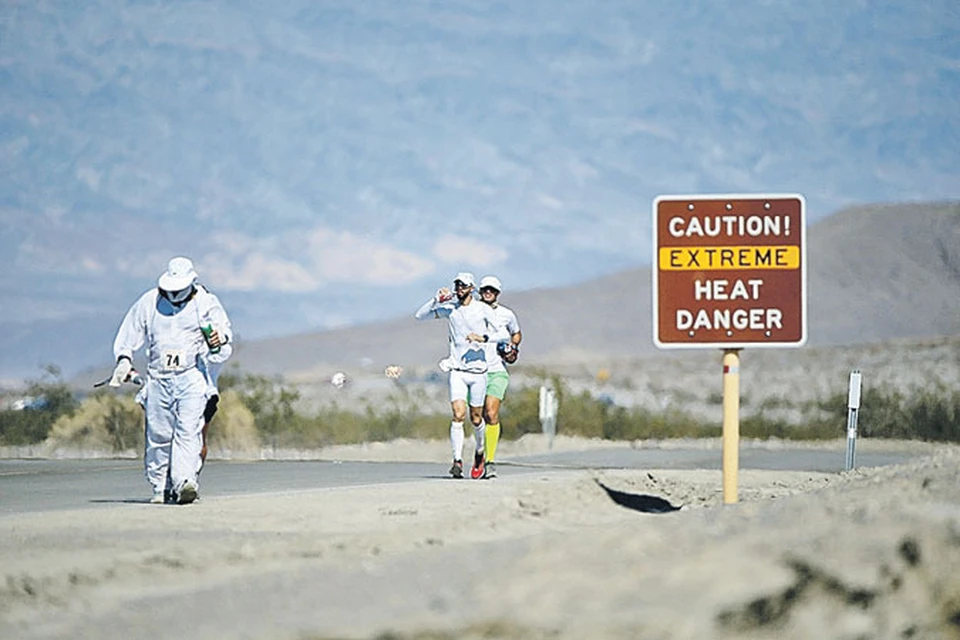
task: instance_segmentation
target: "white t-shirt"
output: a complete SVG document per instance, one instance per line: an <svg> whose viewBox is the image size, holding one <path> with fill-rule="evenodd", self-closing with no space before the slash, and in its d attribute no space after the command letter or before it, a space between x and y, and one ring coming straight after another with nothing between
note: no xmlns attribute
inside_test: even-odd
<svg viewBox="0 0 960 640"><path fill-rule="evenodd" d="M514 312L505 306L499 304L495 307L491 306L495 314L498 339L487 344L487 357L489 364L488 372L506 371L505 363L497 352L497 343L505 341L510 341L510 337L521 330L518 320Z"/></svg>

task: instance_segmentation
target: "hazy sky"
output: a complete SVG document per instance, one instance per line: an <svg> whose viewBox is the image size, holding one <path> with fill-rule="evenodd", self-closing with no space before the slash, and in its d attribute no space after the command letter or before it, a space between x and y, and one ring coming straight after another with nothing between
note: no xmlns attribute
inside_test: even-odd
<svg viewBox="0 0 960 640"><path fill-rule="evenodd" d="M803 193L811 224L847 205L881 201L957 199L960 193L960 4L953 0L904 2L643 1L596 3L584 1L472 2L194 2L105 1L2 3L0 21L0 292L5 300L0 361L15 362L40 332L75 331L82 339L109 343L120 318L137 294L152 285L172 255L192 256L205 282L220 294L247 339L403 316L461 269L498 274L511 291L576 282L650 262L650 202L664 193Z"/></svg>

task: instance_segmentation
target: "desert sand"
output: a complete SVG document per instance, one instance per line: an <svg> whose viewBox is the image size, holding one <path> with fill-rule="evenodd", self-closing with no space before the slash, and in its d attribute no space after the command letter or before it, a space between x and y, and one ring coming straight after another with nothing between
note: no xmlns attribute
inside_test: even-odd
<svg viewBox="0 0 960 640"><path fill-rule="evenodd" d="M754 638L921 639L960 638L960 450L955 446L914 444L924 455L907 464L839 473L740 471L740 503L724 505L717 471L547 469L512 475L506 463L494 481L436 481L226 497L210 496L185 508L131 504L105 508L0 516L0 638L378 638L382 639L497 638L636 638L669 639ZM337 448L323 453L332 459L415 459L443 452L444 442ZM627 493L655 495L683 508L670 513L642 513L614 504L596 481ZM538 446L528 442L503 444L501 460ZM589 442L561 439L556 446L571 448L595 446Z"/></svg>

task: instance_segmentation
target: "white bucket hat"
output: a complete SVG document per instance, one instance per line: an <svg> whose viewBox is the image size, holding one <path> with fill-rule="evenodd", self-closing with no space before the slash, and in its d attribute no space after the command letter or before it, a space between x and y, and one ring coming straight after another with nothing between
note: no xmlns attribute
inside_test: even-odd
<svg viewBox="0 0 960 640"><path fill-rule="evenodd" d="M494 289L498 292L502 292L502 285L500 281L496 276L489 275L484 277L480 280L479 287L481 290L487 287L490 287Z"/></svg>
<svg viewBox="0 0 960 640"><path fill-rule="evenodd" d="M159 277L158 284L159 288L165 291L172 292L183 290L194 284L198 276L190 259L183 257L176 257L170 260L166 271Z"/></svg>

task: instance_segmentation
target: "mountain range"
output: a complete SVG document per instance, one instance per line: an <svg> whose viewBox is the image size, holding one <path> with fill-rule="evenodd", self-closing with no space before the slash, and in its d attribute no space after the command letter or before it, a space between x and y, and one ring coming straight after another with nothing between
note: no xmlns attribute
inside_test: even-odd
<svg viewBox="0 0 960 640"><path fill-rule="evenodd" d="M845 209L807 229L809 347L864 345L900 339L960 335L960 203L866 205ZM571 286L503 292L502 302L517 312L523 332L522 363L547 365L580 361L598 362L642 358L659 352L652 340L651 268L643 266ZM364 370L377 371L392 363L408 367L430 367L446 354L446 321L415 321L412 313L432 292L425 293L424 300L410 299L408 313L393 320L344 329L255 341L239 346L234 363L242 370L272 375L322 378L339 369L351 374Z"/></svg>

